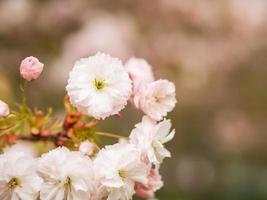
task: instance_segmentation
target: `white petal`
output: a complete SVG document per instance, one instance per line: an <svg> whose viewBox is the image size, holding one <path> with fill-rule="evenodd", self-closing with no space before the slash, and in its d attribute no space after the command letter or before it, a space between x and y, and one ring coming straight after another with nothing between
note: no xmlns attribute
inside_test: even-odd
<svg viewBox="0 0 267 200"><path fill-rule="evenodd" d="M167 137L163 138L160 140L162 144L166 143L170 141L174 138L175 134L175 130L172 130L172 131Z"/></svg>

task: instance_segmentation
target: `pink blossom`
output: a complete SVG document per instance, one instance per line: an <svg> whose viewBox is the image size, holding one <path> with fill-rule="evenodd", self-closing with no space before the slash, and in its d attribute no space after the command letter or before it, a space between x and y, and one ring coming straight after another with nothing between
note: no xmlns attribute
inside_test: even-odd
<svg viewBox="0 0 267 200"><path fill-rule="evenodd" d="M4 102L0 100L0 118L2 118L7 117L10 113L10 111L8 105Z"/></svg>
<svg viewBox="0 0 267 200"><path fill-rule="evenodd" d="M175 91L175 85L171 82L167 80L158 80L147 84L143 84L143 85L139 87L138 91L135 95L133 100L136 107L136 108L140 109L147 115L151 118L157 121L159 121L164 117L168 114L167 113L173 110L177 101L176 102Z"/></svg>
<svg viewBox="0 0 267 200"><path fill-rule="evenodd" d="M26 58L21 62L20 69L20 73L23 78L29 81L31 81L37 79L40 75L42 73L44 64L40 62L39 61L38 59L32 56Z"/></svg>
<svg viewBox="0 0 267 200"><path fill-rule="evenodd" d="M125 67L129 75L133 82L133 87L134 93L136 93L138 92L138 88L141 84L148 83L154 81L154 76L152 71L152 67L150 66L146 60L138 58L133 57L129 59L125 65Z"/></svg>
<svg viewBox="0 0 267 200"><path fill-rule="evenodd" d="M145 185L141 183L135 183L135 186L136 196L143 198L152 198L156 195L154 193L158 190L163 186L163 183L161 179L161 175L160 175L158 170L156 169L151 169L149 174L148 177L148 184Z"/></svg>

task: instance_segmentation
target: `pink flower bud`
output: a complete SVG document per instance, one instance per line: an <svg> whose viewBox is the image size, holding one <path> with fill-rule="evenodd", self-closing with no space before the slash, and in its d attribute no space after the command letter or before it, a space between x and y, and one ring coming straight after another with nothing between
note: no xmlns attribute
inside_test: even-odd
<svg viewBox="0 0 267 200"><path fill-rule="evenodd" d="M10 113L10 112L9 108L7 104L0 100L0 118L2 118L7 117Z"/></svg>
<svg viewBox="0 0 267 200"><path fill-rule="evenodd" d="M42 73L44 64L40 62L39 61L38 59L32 56L26 58L21 62L20 69L20 73L23 78L29 81L31 81L37 79L40 75Z"/></svg>
<svg viewBox="0 0 267 200"><path fill-rule="evenodd" d="M90 155L89 156L93 155L96 149L96 147L94 143L87 141L85 141L81 143L79 149L80 152L86 155Z"/></svg>

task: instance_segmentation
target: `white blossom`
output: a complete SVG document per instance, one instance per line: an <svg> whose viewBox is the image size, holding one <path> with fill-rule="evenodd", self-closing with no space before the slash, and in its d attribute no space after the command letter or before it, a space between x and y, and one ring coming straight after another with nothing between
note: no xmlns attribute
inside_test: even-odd
<svg viewBox="0 0 267 200"><path fill-rule="evenodd" d="M143 159L155 164L158 164L162 162L165 157L171 157L171 155L169 151L164 147L164 144L173 139L174 135L175 135L175 131L173 129L170 133L171 125L170 119L169 121L165 119L157 124L157 122L146 116L142 117L142 122L136 124L130 135L130 143L135 145L141 151Z"/></svg>
<svg viewBox="0 0 267 200"><path fill-rule="evenodd" d="M129 144L124 144L116 143L118 144L107 146L101 150L97 156L95 160L95 166L102 185L106 186L107 190L109 194L107 200L127 200L132 199L133 194L135 193L134 186L135 182L138 182L146 184L147 182L148 168L141 160L140 153L133 145Z"/></svg>
<svg viewBox="0 0 267 200"><path fill-rule="evenodd" d="M42 200L79 200L83 200L90 199L91 194L94 189L94 175L92 161L87 157L83 155L79 152L70 152L67 148L63 147L63 148L60 147L42 155L39 162L38 169L38 174L43 178L44 182L42 186L40 195Z"/></svg>
<svg viewBox="0 0 267 200"><path fill-rule="evenodd" d="M41 178L37 175L36 170L36 160L28 155L21 152L15 151L8 151L0 156L0 200L20 200L18 199L27 200L36 200L39 194L40 187L42 182Z"/></svg>
<svg viewBox="0 0 267 200"><path fill-rule="evenodd" d="M95 54L97 55L87 58L83 58L76 62L73 69L70 73L68 84L66 88L71 101L74 106L81 112L97 119L104 119L109 116L117 114L125 107L130 96L132 91L131 81L128 74L124 68L121 61L106 54L100 53Z"/></svg>

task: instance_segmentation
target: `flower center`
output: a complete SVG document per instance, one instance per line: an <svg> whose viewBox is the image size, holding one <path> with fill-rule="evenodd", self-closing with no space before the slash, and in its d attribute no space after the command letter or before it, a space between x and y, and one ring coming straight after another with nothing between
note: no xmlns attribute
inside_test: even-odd
<svg viewBox="0 0 267 200"><path fill-rule="evenodd" d="M67 189L71 190L71 181L70 177L66 177L68 178L66 179L65 184L64 184Z"/></svg>
<svg viewBox="0 0 267 200"><path fill-rule="evenodd" d="M72 192L71 181L70 177L67 177L67 178L64 184L65 189L64 192L64 199L67 199L68 195Z"/></svg>
<svg viewBox="0 0 267 200"><path fill-rule="evenodd" d="M16 187L20 185L20 183L19 179L14 177L15 178L13 178L8 182L8 186L10 189L14 189Z"/></svg>
<svg viewBox="0 0 267 200"><path fill-rule="evenodd" d="M95 89L99 91L103 89L106 85L105 81L103 80L99 80L95 79L94 81L94 85Z"/></svg>
<svg viewBox="0 0 267 200"><path fill-rule="evenodd" d="M119 176L123 179L127 178L126 177L126 172L123 170L119 170Z"/></svg>
<svg viewBox="0 0 267 200"><path fill-rule="evenodd" d="M154 97L155 103L159 103L160 104L164 101L165 97L163 96L156 96Z"/></svg>

